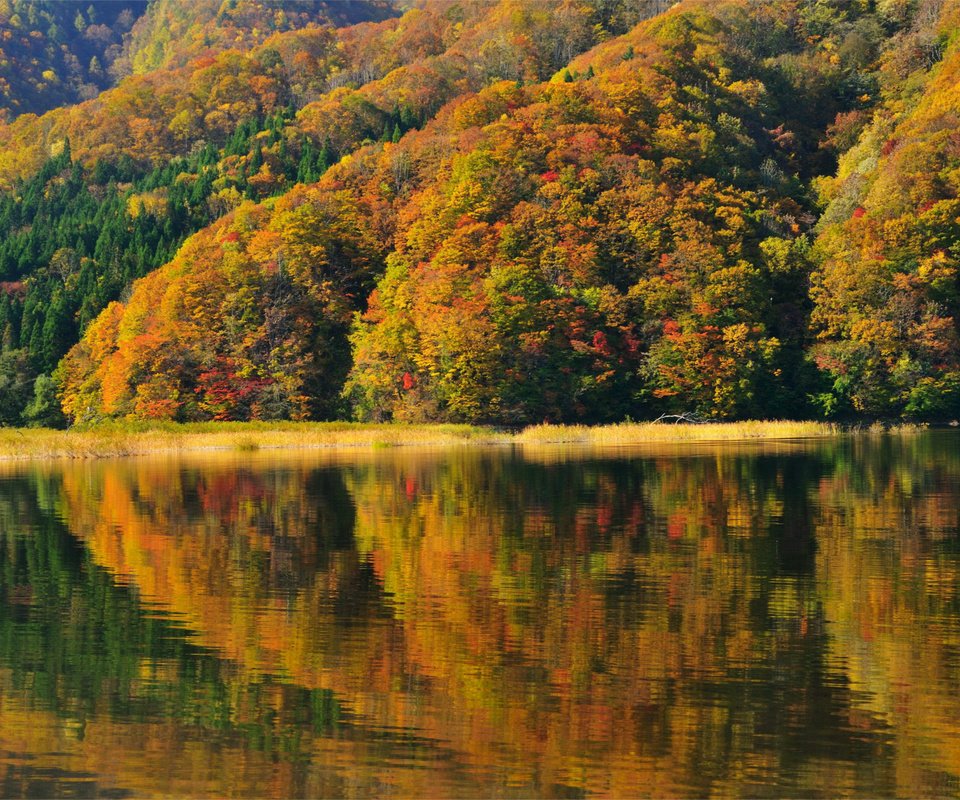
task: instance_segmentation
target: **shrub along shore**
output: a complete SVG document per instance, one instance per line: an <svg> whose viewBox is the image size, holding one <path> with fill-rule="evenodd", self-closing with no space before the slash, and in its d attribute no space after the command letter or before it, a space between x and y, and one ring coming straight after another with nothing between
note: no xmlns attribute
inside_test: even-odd
<svg viewBox="0 0 960 800"><path fill-rule="evenodd" d="M0 428L0 460L35 458L103 458L166 452L333 448L379 448L408 446L495 445L537 445L570 444L602 446L632 445L653 442L692 442L799 439L836 436L852 429L832 423L783 421L750 421L725 423L677 424L660 422L632 423L598 426L535 425L514 433L489 427L447 424L425 425L348 423L218 423L110 424L84 429L61 430ZM900 426L891 430L905 434L919 430L918 426ZM886 429L876 425L866 430L878 432Z"/></svg>

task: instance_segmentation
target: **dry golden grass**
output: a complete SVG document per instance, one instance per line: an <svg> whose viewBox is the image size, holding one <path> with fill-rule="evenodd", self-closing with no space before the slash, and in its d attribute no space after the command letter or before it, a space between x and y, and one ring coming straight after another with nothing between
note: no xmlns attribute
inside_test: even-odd
<svg viewBox="0 0 960 800"><path fill-rule="evenodd" d="M818 422L769 421L748 421L744 422L693 424L676 424L667 422L645 423L626 423L596 427L540 425L527 428L515 437L516 442L527 444L572 443L603 445L618 445L639 444L648 442L723 441L769 439L792 439L831 436L839 435L843 431L837 424Z"/></svg>
<svg viewBox="0 0 960 800"><path fill-rule="evenodd" d="M824 422L749 421L743 422L695 424L675 424L667 422L629 423L601 426L536 425L514 434L468 425L421 425L341 423L207 423L179 424L113 423L84 430L10 429L0 428L0 460L35 458L93 458L165 453L209 451L247 452L274 449L359 448L374 449L405 446L444 446L469 444L588 445L599 447L661 443L760 441L793 440L836 436L851 429ZM877 425L855 430L872 434L887 433L907 435L923 430L923 426L902 425L889 428Z"/></svg>
<svg viewBox="0 0 960 800"><path fill-rule="evenodd" d="M106 425L84 430L0 429L0 459L37 458L87 458L123 456L165 452L216 450L252 451L263 449L303 449L329 447L359 447L376 448L409 445L434 446L473 443L497 443L509 441L509 436L498 434L491 430L462 425L384 425L341 423L200 423L196 424L130 425Z"/></svg>

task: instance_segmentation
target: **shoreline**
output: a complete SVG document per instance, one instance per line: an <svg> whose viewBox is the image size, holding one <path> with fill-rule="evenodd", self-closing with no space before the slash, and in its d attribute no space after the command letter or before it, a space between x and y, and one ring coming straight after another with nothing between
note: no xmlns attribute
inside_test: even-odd
<svg viewBox="0 0 960 800"><path fill-rule="evenodd" d="M926 428L918 425L854 427L822 422L770 421L749 421L720 423L680 424L660 422L624 423L597 426L536 424L513 434L491 427L448 424L434 424L278 422L166 423L113 423L86 429L67 430L0 428L0 462L52 459L97 459L167 453L215 451L253 452L263 450L361 449L509 445L584 445L611 447L656 443L767 441L837 437L851 432L912 434Z"/></svg>

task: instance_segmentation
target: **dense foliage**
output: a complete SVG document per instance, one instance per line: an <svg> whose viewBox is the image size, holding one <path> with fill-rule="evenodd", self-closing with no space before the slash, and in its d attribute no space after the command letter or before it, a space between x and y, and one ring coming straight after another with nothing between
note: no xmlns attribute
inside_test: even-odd
<svg viewBox="0 0 960 800"><path fill-rule="evenodd" d="M94 97L113 82L115 76L126 68L124 41L138 17L144 13L148 0L92 0L88 2L65 2L61 0L0 0L0 106L1 116L12 116L27 112L42 112L60 105Z"/></svg>
<svg viewBox="0 0 960 800"><path fill-rule="evenodd" d="M131 70L139 75L162 67L183 66L196 57L213 54L226 49L246 49L261 44L274 33L300 29L312 25L350 25L365 21L377 21L395 15L392 4L387 0L230 0L190 0L152 0L148 13L139 20L132 31L126 56Z"/></svg>
<svg viewBox="0 0 960 800"><path fill-rule="evenodd" d="M57 372L64 387L64 410L73 420L86 421L105 415L166 419L311 418L332 416L339 410L338 393L350 363L345 338L353 298L362 294L378 256L376 242L364 224L362 211L348 194L298 190L269 205L243 206L212 228L192 238L171 263L135 284L134 292L125 304L113 303L89 327L82 341L71 351Z"/></svg>
<svg viewBox="0 0 960 800"><path fill-rule="evenodd" d="M960 7L950 3L939 16L919 16L883 64L888 95L853 147L844 154L837 177L821 181L823 199L829 202L820 225L812 292L816 305L813 322L817 340L812 353L830 381L818 400L827 411L846 408L871 415L925 417L955 416L960 410L960 298L958 268L960 238Z"/></svg>
<svg viewBox="0 0 960 800"><path fill-rule="evenodd" d="M0 178L11 190L0 198L0 299L2 422L55 422L57 393L70 420L88 422L113 416L201 419L355 417L520 424L539 420L600 421L684 411L715 417L851 415L945 418L960 414L960 345L956 330L957 185L955 1L869 6L814 0L781 3L687 2L664 12L658 3L428 2L400 16L336 29L315 24L323 3L258 28L275 4L251 1L218 8L201 2L192 16L176 3L152 5L130 40L134 75L92 100L0 128ZM147 34L166 17L184 34L165 44ZM368 17L387 14L384 6L363 6Z"/></svg>
<svg viewBox="0 0 960 800"><path fill-rule="evenodd" d="M154 0L148 4L148 0L0 0L0 106L10 117L27 112L40 113L61 105L90 99L132 71L139 74L161 67L182 66L200 56L213 55L228 48L245 49L262 43L274 33L321 25L350 25L367 20L382 20L396 14L388 0L336 0L297 0L293 4L282 0Z"/></svg>

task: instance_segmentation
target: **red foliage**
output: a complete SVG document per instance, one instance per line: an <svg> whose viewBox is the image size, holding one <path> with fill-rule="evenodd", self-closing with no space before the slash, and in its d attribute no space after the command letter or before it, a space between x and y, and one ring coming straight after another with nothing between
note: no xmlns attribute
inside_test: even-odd
<svg viewBox="0 0 960 800"><path fill-rule="evenodd" d="M211 55L203 55L191 61L190 65L196 69L204 69L213 65L216 63L215 57Z"/></svg>
<svg viewBox="0 0 960 800"><path fill-rule="evenodd" d="M594 335L592 343L594 349L604 355L611 355L611 350L606 336L603 331L597 331Z"/></svg>
<svg viewBox="0 0 960 800"><path fill-rule="evenodd" d="M212 414L214 419L219 421L240 420L249 418L251 405L261 391L273 382L268 379L238 376L230 366L226 364L201 373L195 390L203 399L203 403Z"/></svg>
<svg viewBox="0 0 960 800"><path fill-rule="evenodd" d="M846 375L849 371L849 366L839 359L827 353L818 353L815 357L815 362L819 370L833 372L840 375Z"/></svg>
<svg viewBox="0 0 960 800"><path fill-rule="evenodd" d="M10 282L0 282L0 292L11 297L24 297L26 293L26 284L21 281L14 281Z"/></svg>

